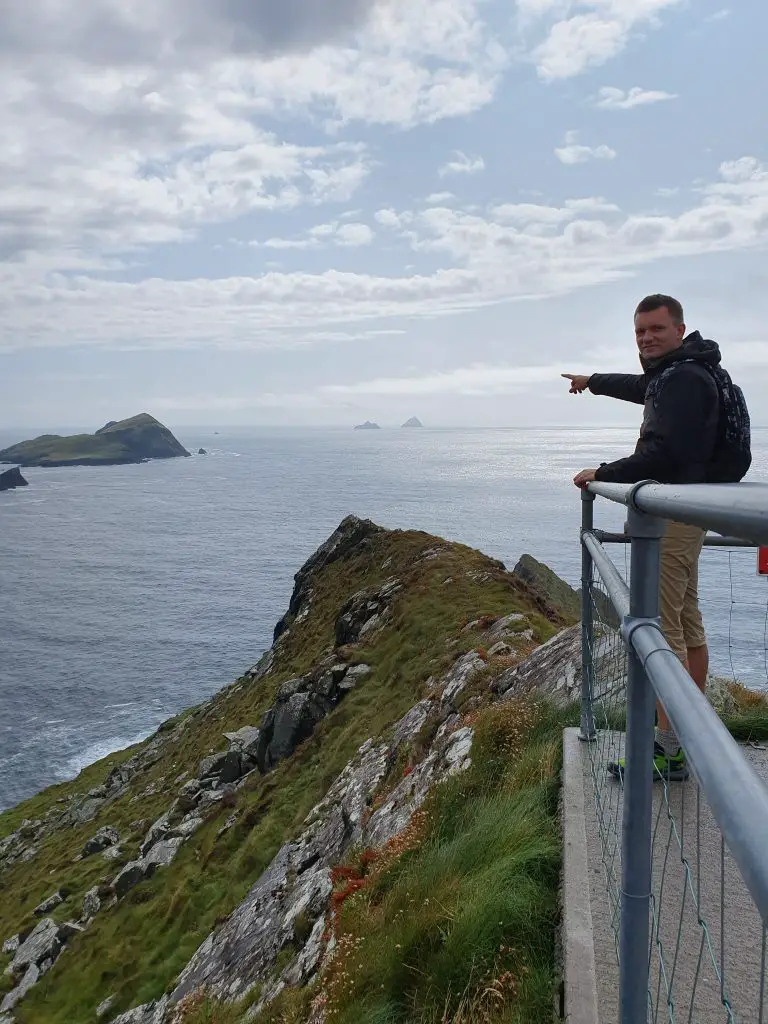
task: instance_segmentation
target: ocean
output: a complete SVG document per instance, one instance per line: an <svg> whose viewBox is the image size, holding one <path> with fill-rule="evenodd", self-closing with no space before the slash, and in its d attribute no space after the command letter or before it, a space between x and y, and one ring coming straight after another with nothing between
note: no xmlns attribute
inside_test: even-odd
<svg viewBox="0 0 768 1024"><path fill-rule="evenodd" d="M371 519L384 527L421 529L475 547L513 567L522 552L531 553L573 584L578 584L580 500L570 481L576 470L624 455L634 445L634 432L622 429L384 429L377 431L319 428L173 429L190 451L205 447L209 455L123 467L24 469L30 487L0 494L0 811L54 782L70 778L91 762L147 736L165 719L211 695L253 665L270 644L274 625L287 607L296 570L348 513ZM757 687L768 686L768 579L757 577L755 551L707 550L702 559L702 600L715 671ZM755 462L749 479L768 480L768 428L754 431ZM600 501L596 508L596 524L614 530L623 524L622 508ZM0 449L30 433L1 431ZM624 548L613 548L614 556L623 566Z"/></svg>

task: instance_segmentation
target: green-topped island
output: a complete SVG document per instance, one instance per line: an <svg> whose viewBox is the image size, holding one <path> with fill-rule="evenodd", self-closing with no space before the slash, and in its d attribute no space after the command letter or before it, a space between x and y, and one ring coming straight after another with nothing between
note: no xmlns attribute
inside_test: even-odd
<svg viewBox="0 0 768 1024"><path fill-rule="evenodd" d="M166 427L151 415L144 413L121 421L111 421L93 434L81 434L66 436L47 434L19 443L0 451L0 463L12 463L22 467L45 467L136 464L151 459L186 457L190 454Z"/></svg>

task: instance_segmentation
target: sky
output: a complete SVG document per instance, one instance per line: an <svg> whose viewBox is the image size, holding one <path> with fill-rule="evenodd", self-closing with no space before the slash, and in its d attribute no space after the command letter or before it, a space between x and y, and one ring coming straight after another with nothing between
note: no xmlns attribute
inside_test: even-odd
<svg viewBox="0 0 768 1024"><path fill-rule="evenodd" d="M0 7L0 429L89 428L145 410L172 425L351 425L366 419L393 426L414 415L433 426L626 425L638 420L637 409L590 396L570 397L559 373L637 369L631 313L640 297L660 290L682 300L688 326L721 343L724 364L746 392L755 424L768 425L768 67L768 5L758 0L723 6L720 0L219 0L27 0Z"/></svg>

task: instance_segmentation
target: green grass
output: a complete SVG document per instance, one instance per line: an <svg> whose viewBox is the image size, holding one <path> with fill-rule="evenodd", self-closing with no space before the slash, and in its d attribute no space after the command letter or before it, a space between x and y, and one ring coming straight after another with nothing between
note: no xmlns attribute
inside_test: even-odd
<svg viewBox="0 0 768 1024"><path fill-rule="evenodd" d="M478 551L453 544L439 560L414 565L419 554L437 540L426 533L397 531L375 535L362 555L328 565L314 578L312 614L289 633L270 676L257 683L228 687L205 713L186 713L187 726L178 738L169 726L159 761L132 781L129 792L86 825L57 832L45 841L37 858L0 875L0 939L33 924L32 909L61 883L70 886L72 895L60 913L78 917L82 897L89 887L114 877L121 864L106 864L99 855L73 863L87 838L103 824L113 824L123 835L138 818L150 823L164 811L181 783L174 780L184 772L194 773L202 756L227 745L221 733L259 721L283 680L308 671L334 642L334 625L340 608L352 593L398 575L406 585L396 600L387 627L344 651L349 660L370 663L372 670L321 725L295 755L267 777L257 777L237 795L236 806L217 809L208 823L184 846L174 862L112 910L103 911L17 1009L19 1024L60 1024L92 1020L96 1005L115 994L114 1012L158 997L170 986L204 938L237 905L286 839L296 834L304 818L367 737L381 735L425 693L426 679L447 669L457 655L478 645L480 635L460 632L464 625L481 614L496 616L518 611L526 615L538 641L545 640L563 623L531 603L523 585ZM13 830L24 817L41 818L62 796L83 792L103 781L108 765L129 758L135 747L86 770L77 780L48 790L0 817L0 836ZM217 841L216 832L234 809L238 823ZM492 573L489 582L474 581L465 573L477 570ZM135 855L139 832L125 846L127 859ZM153 796L144 795L145 788L159 783L163 791ZM443 580L453 578L449 591Z"/></svg>
<svg viewBox="0 0 768 1024"><path fill-rule="evenodd" d="M345 903L339 924L340 953L326 980L328 1020L349 1024L494 1021L533 1024L551 1020L557 973L555 948L560 860L560 832L557 806L562 728L574 715L525 700L479 712L471 771L437 788L425 806L424 835L381 873L375 869L365 887Z"/></svg>

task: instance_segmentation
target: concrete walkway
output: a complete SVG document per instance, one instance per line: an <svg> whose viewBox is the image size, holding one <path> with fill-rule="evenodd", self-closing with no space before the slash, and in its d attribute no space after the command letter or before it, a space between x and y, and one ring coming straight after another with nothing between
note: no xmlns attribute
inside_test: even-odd
<svg viewBox="0 0 768 1024"><path fill-rule="evenodd" d="M651 965L651 1006L648 1021L712 1024L734 1020L746 1024L768 1023L768 983L763 956L763 927L758 914L695 781L669 784L667 800L661 783L655 784L653 890L660 913L653 927L654 943ZM605 773L604 764L622 754L623 734L603 732L596 744L581 744L576 730L565 730L564 817L566 850L565 902L566 1008L570 1022L593 1020L601 1024L618 1024L617 900L623 792L621 785ZM745 747L744 752L758 774L768 783L768 750ZM585 953L584 924L592 929L593 958ZM594 984L584 977L592 961L595 966ZM583 828L573 810L580 803L583 808ZM697 897L706 929L700 925L696 908ZM761 980L765 990L762 1017L760 1010ZM579 878L579 861L585 865L586 877ZM723 993L713 959L722 973ZM573 899L576 921L567 905ZM722 1002L730 1001L732 1017ZM589 1007L593 992L597 1007Z"/></svg>

